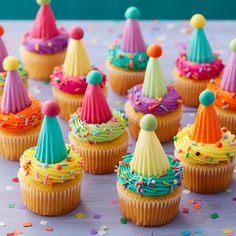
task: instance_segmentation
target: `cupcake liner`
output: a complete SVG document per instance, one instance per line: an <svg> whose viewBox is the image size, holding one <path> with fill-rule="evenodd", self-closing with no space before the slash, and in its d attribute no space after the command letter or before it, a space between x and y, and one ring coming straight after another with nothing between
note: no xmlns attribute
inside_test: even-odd
<svg viewBox="0 0 236 236"><path fill-rule="evenodd" d="M127 219L133 222L134 224L142 226L160 226L168 223L172 221L176 214L177 214L180 202L182 189L183 188L179 187L173 191L173 192L163 196L157 197L142 196L132 192L125 188L119 183L117 183L117 188L120 204L121 211L123 216Z"/></svg>
<svg viewBox="0 0 236 236"><path fill-rule="evenodd" d="M60 117L65 120L68 121L70 117L70 115L76 112L78 108L82 106L83 98L84 98L84 94L71 94L65 93L53 86L52 88L53 94L60 107ZM107 94L107 90L106 86L102 89L105 95Z"/></svg>
<svg viewBox="0 0 236 236"><path fill-rule="evenodd" d="M229 188L233 177L233 173L235 165L234 159L232 163L225 163L227 162L217 164L215 165L199 165L187 163L187 161L182 161L183 167L183 183L186 188L194 192L198 193L211 194L224 191L228 188Z"/></svg>
<svg viewBox="0 0 236 236"><path fill-rule="evenodd" d="M55 67L60 65L63 64L65 58L66 52L66 48L64 51L52 54L46 54L42 55L34 53L27 51L24 47L20 47L20 52L22 56L25 63L25 66L30 78L37 80L48 80L50 79L50 75L52 74Z"/></svg>
<svg viewBox="0 0 236 236"><path fill-rule="evenodd" d="M106 64L107 68L107 76L109 80L112 90L121 95L127 95L128 90L130 89L137 84L143 83L144 78L145 74L145 70L141 71L130 71L119 68L109 63Z"/></svg>
<svg viewBox="0 0 236 236"><path fill-rule="evenodd" d="M123 156L127 154L128 146L128 135L127 130L124 134L115 140L107 142L95 144L90 144L87 142L82 142L77 139L71 134L69 134L69 138L70 142L83 158L85 163L85 169L84 167L85 172L92 174L102 174L113 173L116 165L117 165Z"/></svg>
<svg viewBox="0 0 236 236"><path fill-rule="evenodd" d="M221 125L221 127L226 127L229 131L230 129L231 133L236 134L236 111L229 110L220 108L216 106L215 107L216 113Z"/></svg>
<svg viewBox="0 0 236 236"><path fill-rule="evenodd" d="M78 205L80 201L81 183L81 175L72 180L67 181L62 184L57 184L53 187L49 185L47 186L40 183L35 184L32 180L27 180L27 176L24 175L20 170L18 175L20 183L23 202L29 210L37 214L48 216L52 216L61 215L69 212L73 210Z"/></svg>
<svg viewBox="0 0 236 236"><path fill-rule="evenodd" d="M184 105L192 107L198 107L200 103L199 102L199 96L202 91L205 90L210 81L211 80L192 80L187 78L181 77L180 77L178 72L176 68L175 68L173 72L174 81L174 85L175 87L182 96Z"/></svg>
<svg viewBox="0 0 236 236"><path fill-rule="evenodd" d="M7 160L18 161L25 150L29 148L37 145L38 136L40 131L41 124L40 124L35 127L31 129L24 132L16 133L0 130L0 154L3 158Z"/></svg>
<svg viewBox="0 0 236 236"><path fill-rule="evenodd" d="M158 124L158 128L155 132L159 139L161 143L165 142L172 141L173 137L177 134L180 127L181 116L182 112L182 107L181 107L172 112L165 115L157 116L156 117ZM138 137L140 129L140 122L141 118L145 115L145 113L139 112L135 112L132 106L128 100L125 105L125 112L128 118L128 120L130 132L134 139L138 140Z"/></svg>

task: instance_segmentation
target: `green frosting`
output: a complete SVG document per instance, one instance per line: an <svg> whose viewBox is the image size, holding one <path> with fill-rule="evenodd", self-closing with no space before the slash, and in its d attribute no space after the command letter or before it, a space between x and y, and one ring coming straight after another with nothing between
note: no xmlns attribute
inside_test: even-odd
<svg viewBox="0 0 236 236"><path fill-rule="evenodd" d="M119 45L115 45L114 47L108 50L108 60L115 66L120 67L124 69L132 71L145 70L147 65L148 59L149 59L146 53L146 52L131 53L127 53L122 50Z"/></svg>
<svg viewBox="0 0 236 236"><path fill-rule="evenodd" d="M181 183L182 174L182 170L179 162L171 157L172 156L167 156L171 166L170 170L168 170L166 174L156 177L152 177L142 176L136 173L131 171L129 164L132 159L133 154L128 154L130 155L125 156L117 168L117 173L118 181L126 188L131 191L144 196L162 196L167 194L171 192L178 187Z"/></svg>
<svg viewBox="0 0 236 236"><path fill-rule="evenodd" d="M127 126L127 118L124 113L121 112L117 110L112 110L112 112L113 116L111 120L105 123L99 124L88 124L84 121L80 120L80 112L78 111L74 113L69 122L70 129L73 135L79 138L80 141L95 143L100 143L113 140L118 138L119 137L124 133Z"/></svg>
<svg viewBox="0 0 236 236"><path fill-rule="evenodd" d="M215 96L213 92L209 90L205 90L202 92L201 93L199 97L199 100L202 105L207 106L211 105L215 100Z"/></svg>

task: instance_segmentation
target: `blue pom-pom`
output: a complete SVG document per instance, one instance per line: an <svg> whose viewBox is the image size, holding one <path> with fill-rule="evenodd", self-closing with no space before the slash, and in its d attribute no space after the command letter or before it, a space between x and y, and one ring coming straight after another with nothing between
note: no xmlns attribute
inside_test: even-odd
<svg viewBox="0 0 236 236"><path fill-rule="evenodd" d="M205 90L200 94L199 98L200 104L205 105L203 106L208 106L212 104L215 100L215 96L213 92L209 90Z"/></svg>
<svg viewBox="0 0 236 236"><path fill-rule="evenodd" d="M102 77L101 73L95 70L94 70L90 72L89 72L87 76L87 83L92 84L98 84L102 81Z"/></svg>

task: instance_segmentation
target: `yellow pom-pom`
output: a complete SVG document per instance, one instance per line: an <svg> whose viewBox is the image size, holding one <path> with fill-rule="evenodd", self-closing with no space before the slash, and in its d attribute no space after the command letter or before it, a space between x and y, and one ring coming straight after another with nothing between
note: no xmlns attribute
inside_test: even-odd
<svg viewBox="0 0 236 236"><path fill-rule="evenodd" d="M205 26L206 22L206 20L204 16L200 14L196 14L194 15L193 15L190 21L190 23L193 28L203 28Z"/></svg>
<svg viewBox="0 0 236 236"><path fill-rule="evenodd" d="M17 70L19 66L19 60L15 57L9 56L5 58L3 62L3 67L5 71L10 71Z"/></svg>

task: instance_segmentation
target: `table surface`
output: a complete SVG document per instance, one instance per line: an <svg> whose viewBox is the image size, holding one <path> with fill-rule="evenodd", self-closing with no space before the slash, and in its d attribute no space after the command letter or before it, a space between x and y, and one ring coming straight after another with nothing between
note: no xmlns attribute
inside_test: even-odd
<svg viewBox="0 0 236 236"><path fill-rule="evenodd" d="M17 176L17 172L19 167L19 162L11 162L0 158L0 235L5 235L16 230L22 231L22 235L33 236L56 235L54 236L75 235L89 235L92 229L98 230L103 225L107 225L106 235L119 236L129 236L133 235L142 236L173 236L182 235L185 231L190 233L185 235L203 235L210 236L227 235L231 236L235 234L225 232L236 232L236 201L231 200L236 196L235 190L236 186L235 181L235 177L230 189L226 192L213 195L202 195L183 191L180 207L180 211L172 223L158 228L148 228L135 226L130 222L123 224L120 223L121 214L117 200L117 195L115 185L117 176L113 174L100 176L85 174L82 190L81 202L77 208L72 212L66 215L58 217L45 217L36 215L25 209L21 199L19 183L15 183L12 179ZM160 60L165 78L169 83L172 80L171 71L174 65L174 61L178 53L181 49L186 47L191 35L190 34L191 29L188 22L180 21L143 21L141 24L145 40L148 44L156 42L160 43L164 50L164 54ZM109 43L116 38L120 38L122 30L123 22L113 21L64 21L57 24L64 25L68 30L71 26L78 25L83 27L85 31L85 43L92 63L101 66L105 69L104 65L106 49ZM216 21L212 22L208 22L206 29L207 35L214 50L221 54L225 62L229 56L228 43L235 36L236 22L232 21ZM19 44L22 33L30 29L32 21L3 21L2 23L5 27L5 31L4 40L11 55L19 56ZM44 101L52 98L52 92L49 84L45 82L39 82L30 80L30 93ZM109 104L113 108L122 108L126 99L113 93L109 86L108 97ZM194 121L196 109L185 107L182 119L182 126ZM65 140L68 141L68 124L59 118ZM165 149L166 153L173 154L173 143L168 143L163 145ZM202 209L195 209L194 205L188 204L191 199L197 201ZM129 152L133 151L135 144L131 138L129 141ZM24 228L23 221L29 221L33 223L32 227ZM53 232L44 231L46 226L53 226ZM210 215L217 212L219 219L212 219ZM79 219L75 215L78 213L83 213L85 217ZM182 208L189 208L189 214L182 213ZM42 223L48 223L45 227ZM101 236L103 232L99 232Z"/></svg>

